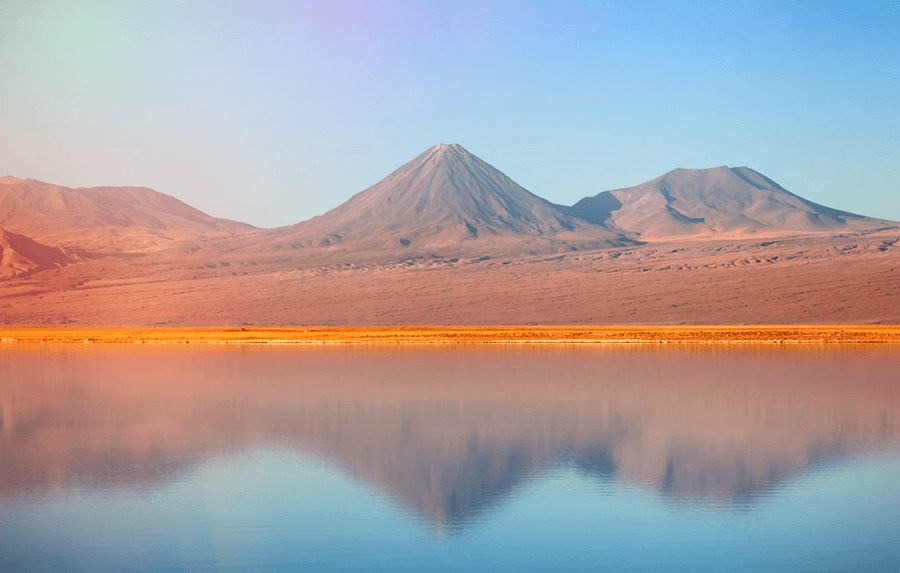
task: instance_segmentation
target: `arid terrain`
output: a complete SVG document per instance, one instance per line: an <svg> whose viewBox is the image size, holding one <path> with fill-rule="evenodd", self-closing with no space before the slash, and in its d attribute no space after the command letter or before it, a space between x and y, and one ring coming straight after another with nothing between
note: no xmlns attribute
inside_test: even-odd
<svg viewBox="0 0 900 573"><path fill-rule="evenodd" d="M330 326L469 325L900 324L900 224L831 209L800 198L752 169L722 167L704 170L677 170L634 188L601 193L569 207L555 205L521 188L502 173L457 145L437 145L330 212L293 226L265 230L207 215L171 197L141 187L74 189L10 177L0 179L0 326Z"/></svg>

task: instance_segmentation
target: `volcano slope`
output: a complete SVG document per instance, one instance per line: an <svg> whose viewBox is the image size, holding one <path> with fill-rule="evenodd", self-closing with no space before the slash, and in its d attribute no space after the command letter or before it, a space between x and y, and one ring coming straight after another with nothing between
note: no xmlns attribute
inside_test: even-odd
<svg viewBox="0 0 900 573"><path fill-rule="evenodd" d="M747 167L730 168L723 166L710 169L677 169L658 178L635 187L603 192L595 196L583 199L567 210L569 214L597 224L611 225L636 234L644 240L663 240L675 237L708 236L784 235L790 233L828 233L850 231L866 231L897 226L893 222L870 218L822 206L795 195L765 176Z"/></svg>
<svg viewBox="0 0 900 573"><path fill-rule="evenodd" d="M242 248L257 252L274 251L293 252L298 261L380 263L409 259L515 255L570 251L575 249L615 247L635 242L625 232L568 215L563 207L551 203L527 191L501 172L457 144L440 144L430 148L396 170L383 180L326 213L295 225L258 233L244 241L237 239Z"/></svg>
<svg viewBox="0 0 900 573"><path fill-rule="evenodd" d="M326 214L292 226L265 230L210 217L179 202L169 203L146 189L119 203L113 224L65 217L83 203L49 202L54 193L23 203L36 214L15 218L25 199L1 203L0 224L50 246L81 254L75 262L0 281L0 325L145 325L220 326L271 325L726 324L900 323L900 225L818 206L791 194L752 170L723 168L673 172L635 191L601 194L602 209L588 199L569 209L538 198L458 145L437 145L411 161L380 182Z"/></svg>

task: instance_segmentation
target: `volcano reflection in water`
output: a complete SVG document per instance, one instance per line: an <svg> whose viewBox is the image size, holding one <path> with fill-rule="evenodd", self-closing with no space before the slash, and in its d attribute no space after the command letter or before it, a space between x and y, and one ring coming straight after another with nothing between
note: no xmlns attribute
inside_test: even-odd
<svg viewBox="0 0 900 573"><path fill-rule="evenodd" d="M897 444L900 390L893 380L899 362L897 349L817 348L663 349L655 347L419 348L219 348L45 347L4 351L0 392L0 495L87 482L101 487L169 481L215 455L274 445L300 449L324 457L444 527L458 527L493 508L521 482L555 463L571 463L586 475L644 485L666 496L706 503L744 503L822 463Z"/></svg>

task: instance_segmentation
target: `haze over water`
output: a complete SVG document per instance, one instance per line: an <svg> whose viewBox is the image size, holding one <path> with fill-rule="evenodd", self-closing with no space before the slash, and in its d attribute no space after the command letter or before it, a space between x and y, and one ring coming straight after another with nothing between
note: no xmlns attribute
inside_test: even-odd
<svg viewBox="0 0 900 573"><path fill-rule="evenodd" d="M900 347L667 347L651 346L237 347L2 345L0 357L0 570L467 570L888 571L900 567L900 413Z"/></svg>

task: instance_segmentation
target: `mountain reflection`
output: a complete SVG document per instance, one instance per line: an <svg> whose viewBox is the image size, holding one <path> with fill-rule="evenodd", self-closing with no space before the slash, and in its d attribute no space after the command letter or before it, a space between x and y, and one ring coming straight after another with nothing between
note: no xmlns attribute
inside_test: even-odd
<svg viewBox="0 0 900 573"><path fill-rule="evenodd" d="M879 447L897 448L900 390L892 378L900 365L900 348L717 349L637 347L433 348L316 348L20 347L0 349L0 495L13 496L39 488L64 488L76 483L99 487L157 487L220 455L270 445L294 447L319 455L378 488L442 527L457 528L486 512L540 471L564 462L591 478L639 484L680 500L733 503L751 500L816 466Z"/></svg>

